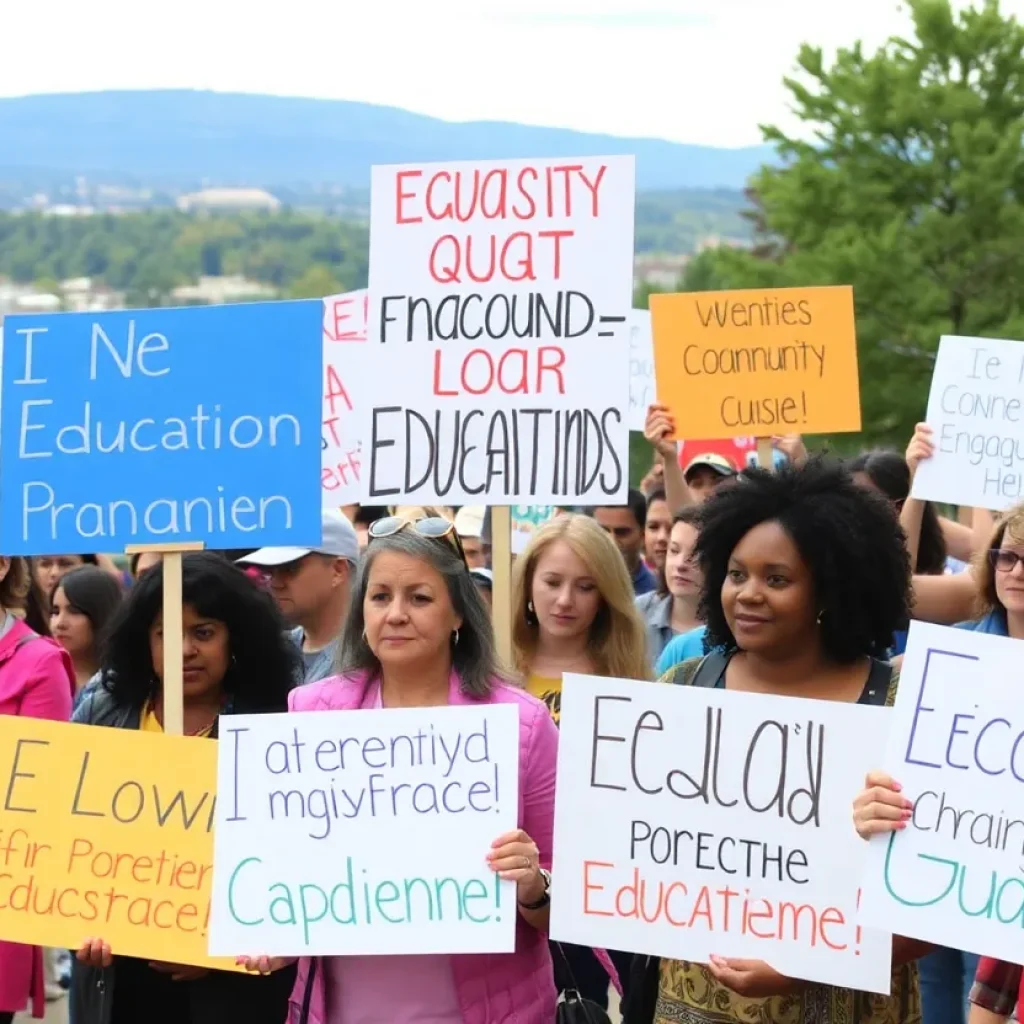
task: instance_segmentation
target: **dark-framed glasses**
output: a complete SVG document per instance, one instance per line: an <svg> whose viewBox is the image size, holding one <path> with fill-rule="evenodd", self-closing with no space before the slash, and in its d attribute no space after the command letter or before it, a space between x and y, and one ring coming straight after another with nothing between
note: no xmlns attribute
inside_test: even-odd
<svg viewBox="0 0 1024 1024"><path fill-rule="evenodd" d="M995 571L1002 573L1010 573L1017 567L1018 563L1024 562L1024 555L1018 553L1014 551L1003 549L993 549L988 552L988 558L991 565Z"/></svg>
<svg viewBox="0 0 1024 1024"><path fill-rule="evenodd" d="M410 528L420 536L428 539L448 542L466 565L466 556L453 522L443 516L426 516L418 518L408 518L392 515L373 521L368 527L368 535L371 540L394 536L404 529Z"/></svg>

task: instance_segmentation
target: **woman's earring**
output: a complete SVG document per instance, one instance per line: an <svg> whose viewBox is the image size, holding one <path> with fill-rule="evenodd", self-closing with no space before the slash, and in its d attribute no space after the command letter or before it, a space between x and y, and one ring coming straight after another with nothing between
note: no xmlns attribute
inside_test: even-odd
<svg viewBox="0 0 1024 1024"><path fill-rule="evenodd" d="M531 600L527 602L525 619L529 625L537 625L538 622L535 610L534 604Z"/></svg>
<svg viewBox="0 0 1024 1024"><path fill-rule="evenodd" d="M453 640L453 646L457 646L459 642L459 630L455 629L452 634Z"/></svg>
<svg viewBox="0 0 1024 1024"><path fill-rule="evenodd" d="M822 610L818 613L816 621L819 627L822 623L824 615L824 610Z"/></svg>

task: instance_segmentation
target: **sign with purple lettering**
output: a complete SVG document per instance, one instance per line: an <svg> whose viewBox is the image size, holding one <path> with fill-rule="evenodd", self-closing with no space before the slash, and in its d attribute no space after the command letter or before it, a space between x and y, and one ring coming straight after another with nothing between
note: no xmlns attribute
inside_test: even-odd
<svg viewBox="0 0 1024 1024"><path fill-rule="evenodd" d="M334 711L233 717L221 720L209 947L230 956L262 954L280 956L502 953L514 950L517 913L515 883L500 880L485 862L494 840L517 827L519 722L516 705Z"/></svg>
<svg viewBox="0 0 1024 1024"><path fill-rule="evenodd" d="M1002 510L1024 498L1024 398L1021 393L1024 382L1024 342L947 336L941 339L934 368L926 419L934 434L935 455L921 464L916 474L912 492L915 497L963 506Z"/></svg>
<svg viewBox="0 0 1024 1024"><path fill-rule="evenodd" d="M1020 699L1020 662L1024 646L1020 640L915 622L911 627L884 759L878 766L897 780L913 804L912 816L902 830L872 839L864 876L861 921L889 927L894 933L1017 963L1024 962L1024 823L1021 802L1024 791L1024 714Z"/></svg>
<svg viewBox="0 0 1024 1024"><path fill-rule="evenodd" d="M556 796L551 938L562 941L703 963L713 955L764 960L783 975L865 991L890 992L891 934L857 926L858 889L866 850L850 823L850 806L868 768L883 755L885 708L595 677L564 676Z"/></svg>

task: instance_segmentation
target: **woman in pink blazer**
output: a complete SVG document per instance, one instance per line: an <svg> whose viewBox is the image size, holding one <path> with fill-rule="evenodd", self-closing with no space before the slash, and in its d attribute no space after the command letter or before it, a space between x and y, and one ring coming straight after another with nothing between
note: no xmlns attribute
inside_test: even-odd
<svg viewBox="0 0 1024 1024"><path fill-rule="evenodd" d="M73 670L69 656L55 641L32 631L16 613L23 612L31 581L28 565L23 559L0 556L0 715L30 717L66 721L70 718L75 687ZM10 1024L15 1014L31 1006L34 1018L42 1018L45 1013L43 963L41 948L0 941L0 1024Z"/></svg>
<svg viewBox="0 0 1024 1024"><path fill-rule="evenodd" d="M390 517L374 522L342 641L342 675L292 691L290 703L292 710L334 710L380 707L425 707L451 704L508 703L518 705L520 750L518 830L496 838L487 856L493 870L518 884L518 915L515 953L499 955L447 956L334 957L301 959L289 1017L290 1024L336 1024L341 1021L398 1023L428 1019L435 1024L493 1024L554 1021L556 1000L547 936L557 743L557 731L543 703L505 681L498 671L489 616L465 563L452 523L426 509L420 518ZM243 958L248 969L266 972L284 965L284 959Z"/></svg>

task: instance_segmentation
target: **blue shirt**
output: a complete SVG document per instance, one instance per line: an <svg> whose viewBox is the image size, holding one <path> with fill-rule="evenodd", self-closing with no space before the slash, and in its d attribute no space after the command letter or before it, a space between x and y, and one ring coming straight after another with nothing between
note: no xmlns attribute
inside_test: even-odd
<svg viewBox="0 0 1024 1024"><path fill-rule="evenodd" d="M638 563L637 568L632 575L632 579L635 595L639 596L650 592L656 590L657 586L657 581L655 576L642 559Z"/></svg>
<svg viewBox="0 0 1024 1024"><path fill-rule="evenodd" d="M656 675L660 677L670 670L676 665L690 658L701 657L705 654L704 641L706 627L702 626L681 634L668 642L657 661L656 668Z"/></svg>

